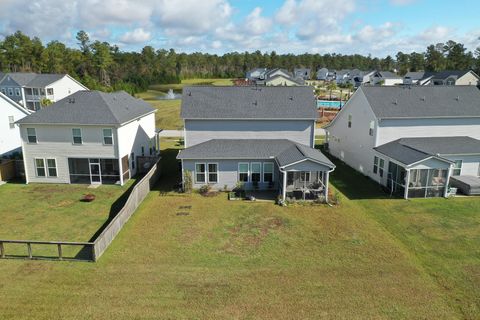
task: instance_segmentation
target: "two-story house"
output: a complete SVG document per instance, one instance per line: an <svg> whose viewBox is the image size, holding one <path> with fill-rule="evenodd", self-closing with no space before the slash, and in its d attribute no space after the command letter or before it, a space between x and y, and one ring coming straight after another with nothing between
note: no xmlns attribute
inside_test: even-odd
<svg viewBox="0 0 480 320"><path fill-rule="evenodd" d="M362 86L354 94L326 129L328 147L331 154L340 159L356 170L385 186L393 193L399 194L405 198L447 196L449 181L472 180L480 185L479 173L480 153L480 90L473 86L408 86L400 87Z"/></svg>
<svg viewBox="0 0 480 320"><path fill-rule="evenodd" d="M297 78L305 80L310 80L311 78L311 69L309 68L295 68L294 71L293 76L294 74L294 78Z"/></svg>
<svg viewBox="0 0 480 320"><path fill-rule="evenodd" d="M0 80L0 92L7 96L12 100L20 104L29 110L36 111L42 107L41 102L45 99L55 102L64 98L71 94L81 90L89 90L85 86L67 74L47 74L25 73L7 73Z"/></svg>
<svg viewBox="0 0 480 320"><path fill-rule="evenodd" d="M18 125L17 127L14 122L23 118L31 113L23 107L17 103L1 93L0 94L0 157L9 155L16 152L21 152L21 142Z"/></svg>
<svg viewBox="0 0 480 320"><path fill-rule="evenodd" d="M390 71L377 71L370 75L370 84L374 85L378 85L380 84L386 86L391 86L403 84L404 81L403 78Z"/></svg>
<svg viewBox="0 0 480 320"><path fill-rule="evenodd" d="M155 128L155 109L145 102L131 96L125 92L107 93L95 91L79 91L61 100L18 121L21 137L27 183L33 182L50 183L122 184L136 174L138 169L137 156L155 156L158 149L158 140Z"/></svg>
<svg viewBox="0 0 480 320"><path fill-rule="evenodd" d="M334 165L319 150L314 149L315 129L315 122L317 115L315 99L311 87L210 87L197 86L183 88L181 114L185 124L185 149L179 152L177 158L182 161L183 178L188 171L192 174L194 189L208 184L217 189L233 189L240 183L245 189L277 190L283 199L300 192L304 196L328 195L328 186L329 172L333 171Z"/></svg>

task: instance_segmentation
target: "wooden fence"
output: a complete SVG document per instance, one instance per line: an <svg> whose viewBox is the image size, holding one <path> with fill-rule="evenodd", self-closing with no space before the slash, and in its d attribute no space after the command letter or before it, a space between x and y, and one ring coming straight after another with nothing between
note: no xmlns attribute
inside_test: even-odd
<svg viewBox="0 0 480 320"><path fill-rule="evenodd" d="M75 242L53 241L17 240L8 240L0 239L0 258L16 258L21 257L31 259L52 259L52 256L39 255L33 253L32 245L39 245L51 247L56 247L56 254L53 258L60 260L82 260L97 261L105 251L148 194L153 186L157 181L160 175L160 164L158 161L139 182L135 184L125 204L122 208L93 242ZM12 254L7 254L5 244L22 245L26 246L26 255ZM66 257L63 250L64 246L72 246L81 248L79 252L72 257Z"/></svg>
<svg viewBox="0 0 480 320"><path fill-rule="evenodd" d="M0 160L0 181L6 181L15 178L16 174L15 160Z"/></svg>

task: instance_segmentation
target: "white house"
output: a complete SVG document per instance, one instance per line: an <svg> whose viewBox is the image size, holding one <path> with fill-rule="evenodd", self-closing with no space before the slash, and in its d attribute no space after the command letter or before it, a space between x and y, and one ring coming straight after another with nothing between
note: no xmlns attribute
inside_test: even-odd
<svg viewBox="0 0 480 320"><path fill-rule="evenodd" d="M139 156L156 157L158 148L158 140L155 128L155 110L142 100L136 99L125 92L107 93L95 91L80 91L18 121L21 137L27 183L33 182L50 183L86 183L90 184L111 183L122 184L137 173Z"/></svg>
<svg viewBox="0 0 480 320"><path fill-rule="evenodd" d="M431 80L431 84L436 85L468 85L477 86L480 82L480 77L476 73L471 70L466 70L462 71L456 70L447 70L434 74Z"/></svg>
<svg viewBox="0 0 480 320"><path fill-rule="evenodd" d="M377 71L371 75L370 78L370 83L374 85L383 84L381 85L388 86L392 86L396 85L403 84L404 79L400 77L395 74L395 73L387 71Z"/></svg>
<svg viewBox="0 0 480 320"><path fill-rule="evenodd" d="M7 96L14 101L20 104L31 111L35 111L41 109L41 100L46 99L55 102L64 98L71 94L81 90L89 90L85 86L67 74L47 74L25 73L6 73L0 80L0 92Z"/></svg>
<svg viewBox="0 0 480 320"><path fill-rule="evenodd" d="M21 142L18 125L17 127L14 122L23 118L31 113L26 109L1 93L0 94L0 157L9 155L16 152L21 152Z"/></svg>
<svg viewBox="0 0 480 320"><path fill-rule="evenodd" d="M466 176L473 177L479 184L480 146L480 90L473 86L421 86L403 87L362 86L354 94L326 129L328 147L331 154L340 159L356 170L385 186L392 192L399 193L405 198L418 197L445 196L450 179L461 179Z"/></svg>
<svg viewBox="0 0 480 320"><path fill-rule="evenodd" d="M305 85L305 81L301 78L294 78L288 77L282 74L277 74L271 77L270 77L265 80L265 85L268 86L301 86Z"/></svg>

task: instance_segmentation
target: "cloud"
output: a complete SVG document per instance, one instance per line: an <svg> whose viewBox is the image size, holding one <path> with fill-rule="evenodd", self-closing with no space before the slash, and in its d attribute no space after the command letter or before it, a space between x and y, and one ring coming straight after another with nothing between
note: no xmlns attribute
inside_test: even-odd
<svg viewBox="0 0 480 320"><path fill-rule="evenodd" d="M120 38L121 42L129 44L133 44L145 42L149 41L152 37L151 33L146 31L142 28L137 28L132 31L127 32L123 34Z"/></svg>
<svg viewBox="0 0 480 320"><path fill-rule="evenodd" d="M397 6L402 6L411 4L417 1L418 0L390 0L390 3Z"/></svg>
<svg viewBox="0 0 480 320"><path fill-rule="evenodd" d="M263 34L267 32L268 32L272 25L272 20L261 16L262 10L262 8L258 7L257 7L253 9L253 10L246 18L246 20L244 24L246 30L243 31L249 32L256 35Z"/></svg>

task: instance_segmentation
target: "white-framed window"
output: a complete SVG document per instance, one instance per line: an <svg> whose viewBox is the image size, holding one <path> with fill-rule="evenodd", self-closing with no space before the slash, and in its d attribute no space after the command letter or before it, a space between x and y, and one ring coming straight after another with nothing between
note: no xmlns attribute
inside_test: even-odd
<svg viewBox="0 0 480 320"><path fill-rule="evenodd" d="M35 162L36 176L39 177L46 177L45 162L45 160L41 158L35 158Z"/></svg>
<svg viewBox="0 0 480 320"><path fill-rule="evenodd" d="M300 182L309 182L310 180L310 172L301 172L300 175Z"/></svg>
<svg viewBox="0 0 480 320"><path fill-rule="evenodd" d="M243 182L248 182L249 180L249 164L247 163L239 163L238 166L238 181Z"/></svg>
<svg viewBox="0 0 480 320"><path fill-rule="evenodd" d="M274 168L274 164L269 162L265 162L267 163L263 163L263 182L267 182L269 183L274 181L274 176L273 172Z"/></svg>
<svg viewBox="0 0 480 320"><path fill-rule="evenodd" d="M107 128L102 130L103 132L103 144L106 145L113 145L113 132L111 128Z"/></svg>
<svg viewBox="0 0 480 320"><path fill-rule="evenodd" d="M35 128L27 128L27 139L28 143L33 143L31 144L37 143L37 139L36 130Z"/></svg>
<svg viewBox="0 0 480 320"><path fill-rule="evenodd" d="M54 89L52 88L47 88L47 95L53 95L54 93Z"/></svg>
<svg viewBox="0 0 480 320"><path fill-rule="evenodd" d="M43 88L38 89L40 90L40 94L41 96L45 96L45 89Z"/></svg>
<svg viewBox="0 0 480 320"><path fill-rule="evenodd" d="M375 127L375 123L372 119L372 121L370 121L369 130L369 135L372 136L373 136L374 131Z"/></svg>
<svg viewBox="0 0 480 320"><path fill-rule="evenodd" d="M1 90L2 94L6 95L6 89L5 88L1 88Z"/></svg>
<svg viewBox="0 0 480 320"><path fill-rule="evenodd" d="M373 173L376 174L378 173L378 169L379 159L377 156L374 156L374 162L373 169Z"/></svg>
<svg viewBox="0 0 480 320"><path fill-rule="evenodd" d="M82 138L82 132L80 128L72 128L73 145L74 144L81 144L83 143Z"/></svg>
<svg viewBox="0 0 480 320"><path fill-rule="evenodd" d="M452 170L452 175L456 176L457 175L461 175L461 173L463 162L462 160L455 160L453 171Z"/></svg>
<svg viewBox="0 0 480 320"><path fill-rule="evenodd" d="M384 167L385 163L384 159L380 158L379 161L379 173L380 177L383 177L384 173Z"/></svg>
<svg viewBox="0 0 480 320"><path fill-rule="evenodd" d="M218 163L208 163L208 182L211 183L218 183Z"/></svg>
<svg viewBox="0 0 480 320"><path fill-rule="evenodd" d="M136 164L135 161L135 154L133 151L131 154L131 164L132 170L135 169Z"/></svg>
<svg viewBox="0 0 480 320"><path fill-rule="evenodd" d="M21 93L20 88L15 88L15 92L16 96L21 96Z"/></svg>
<svg viewBox="0 0 480 320"><path fill-rule="evenodd" d="M261 163L251 163L251 177L250 177L252 182L260 182L261 180Z"/></svg>
<svg viewBox="0 0 480 320"><path fill-rule="evenodd" d="M48 176L51 177L57 177L57 172L56 159L50 158L51 159L46 159L47 167Z"/></svg>
<svg viewBox="0 0 480 320"><path fill-rule="evenodd" d="M9 96L13 96L13 92L14 94L13 89L14 88L8 88L8 94Z"/></svg>
<svg viewBox="0 0 480 320"><path fill-rule="evenodd" d="M352 115L350 115L352 114L348 115L348 128L351 128L352 126Z"/></svg>
<svg viewBox="0 0 480 320"><path fill-rule="evenodd" d="M204 163L196 163L195 166L195 183L206 183L206 164Z"/></svg>
<svg viewBox="0 0 480 320"><path fill-rule="evenodd" d="M14 116L8 116L9 123L9 127L10 129L14 129L15 127L15 125Z"/></svg>

